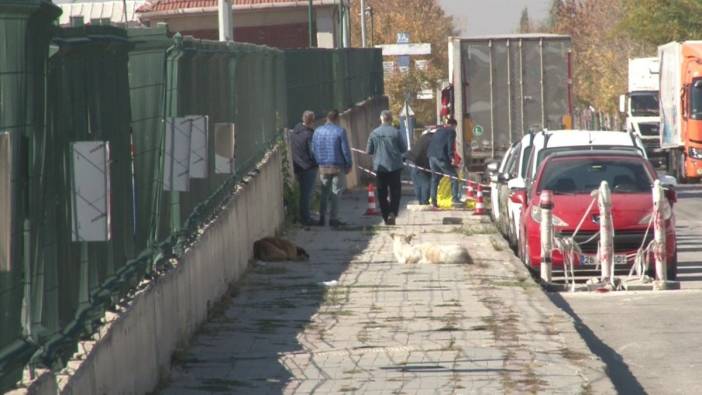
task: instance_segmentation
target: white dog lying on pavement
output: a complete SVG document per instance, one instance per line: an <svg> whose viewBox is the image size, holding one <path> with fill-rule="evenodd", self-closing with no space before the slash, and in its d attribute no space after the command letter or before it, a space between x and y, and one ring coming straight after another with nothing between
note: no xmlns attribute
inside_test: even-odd
<svg viewBox="0 0 702 395"><path fill-rule="evenodd" d="M410 243L415 234L404 235L396 234L389 234L393 240L393 253L398 262L402 264L424 264L428 263L435 264L469 264L473 263L471 258L466 248L459 245L440 245L429 243L425 243L414 245Z"/></svg>

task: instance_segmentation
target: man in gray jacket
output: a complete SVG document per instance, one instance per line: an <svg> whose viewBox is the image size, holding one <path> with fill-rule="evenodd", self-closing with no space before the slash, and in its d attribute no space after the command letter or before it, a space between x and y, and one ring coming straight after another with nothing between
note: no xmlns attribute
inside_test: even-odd
<svg viewBox="0 0 702 395"><path fill-rule="evenodd" d="M386 110L381 113L380 119L383 124L372 132L369 138L366 152L373 156L373 168L377 175L376 185L379 203L382 215L386 225L395 225L395 219L398 215L401 195L401 174L403 166L402 158L407 149L405 138L400 131L392 126L392 113Z"/></svg>

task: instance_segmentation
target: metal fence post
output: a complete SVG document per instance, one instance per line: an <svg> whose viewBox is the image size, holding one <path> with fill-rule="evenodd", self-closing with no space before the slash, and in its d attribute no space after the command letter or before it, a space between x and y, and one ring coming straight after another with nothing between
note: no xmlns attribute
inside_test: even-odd
<svg viewBox="0 0 702 395"><path fill-rule="evenodd" d="M541 255L540 274L541 278L544 282L549 283L552 281L552 261L553 239L553 229L552 210L554 206L553 203L553 191L545 190L541 192L540 199L541 222L540 223L541 251Z"/></svg>
<svg viewBox="0 0 702 395"><path fill-rule="evenodd" d="M598 258L602 268L601 282L613 282L613 225L611 211L611 192L607 182L602 180L598 193L598 203L600 215L599 223L600 225L600 237L598 249Z"/></svg>
<svg viewBox="0 0 702 395"><path fill-rule="evenodd" d="M654 250L653 250L655 261L656 280L664 282L667 281L667 267L666 240L665 227L663 215L664 205L667 204L666 198L662 187L659 180L655 180L653 188L653 205L654 209L653 213L654 239Z"/></svg>

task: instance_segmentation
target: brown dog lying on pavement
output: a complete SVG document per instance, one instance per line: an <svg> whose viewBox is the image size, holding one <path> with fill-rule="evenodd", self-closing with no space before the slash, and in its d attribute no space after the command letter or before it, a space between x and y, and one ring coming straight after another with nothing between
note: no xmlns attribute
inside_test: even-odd
<svg viewBox="0 0 702 395"><path fill-rule="evenodd" d="M283 239L272 237L268 237L259 240L254 243L254 257L259 260L264 261L304 261L310 257L303 248L297 246L291 242Z"/></svg>

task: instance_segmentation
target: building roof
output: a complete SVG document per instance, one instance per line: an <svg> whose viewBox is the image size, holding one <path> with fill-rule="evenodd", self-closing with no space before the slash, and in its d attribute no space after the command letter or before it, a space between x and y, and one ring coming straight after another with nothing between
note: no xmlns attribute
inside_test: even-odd
<svg viewBox="0 0 702 395"><path fill-rule="evenodd" d="M152 0L137 9L137 13L157 13L189 9L195 8L200 9L216 8L218 4L218 0ZM308 6L308 0L231 0L232 5L235 9L239 8L243 9L250 8L266 8L293 7ZM314 6L338 4L338 0L313 0Z"/></svg>
<svg viewBox="0 0 702 395"><path fill-rule="evenodd" d="M58 22L62 25L66 25L70 23L70 18L76 16L83 16L87 24L92 20L97 19L105 19L109 18L112 23L124 23L124 8L125 2L127 7L127 16L128 22L138 22L135 12L138 8L146 4L145 0L110 1L98 2L94 2L87 0L83 2L69 3L59 3L57 4L63 11Z"/></svg>

